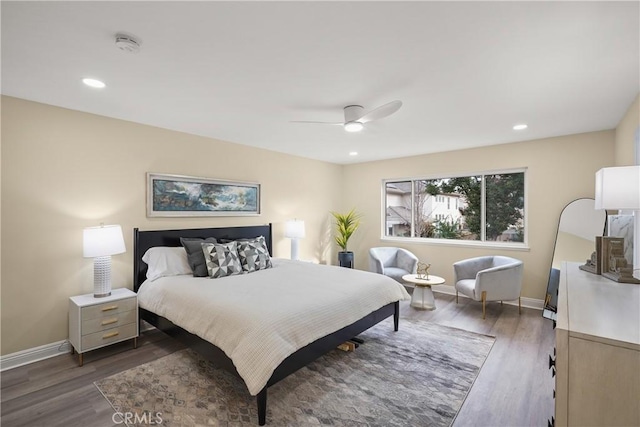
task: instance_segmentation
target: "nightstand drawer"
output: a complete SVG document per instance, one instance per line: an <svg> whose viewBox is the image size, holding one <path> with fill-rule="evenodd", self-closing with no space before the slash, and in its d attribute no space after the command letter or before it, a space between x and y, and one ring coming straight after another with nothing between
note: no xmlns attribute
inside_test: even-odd
<svg viewBox="0 0 640 427"><path fill-rule="evenodd" d="M136 297L123 299L90 306L82 307L81 314L83 320L93 319L125 312L135 310L137 303Z"/></svg>
<svg viewBox="0 0 640 427"><path fill-rule="evenodd" d="M133 338L137 336L137 323L131 323L115 328L109 329L91 334L82 337L82 344L81 344L83 352L95 348L102 347L108 344L124 340Z"/></svg>
<svg viewBox="0 0 640 427"><path fill-rule="evenodd" d="M136 322L137 320L137 314L136 309L124 312L118 312L101 317L85 320L82 323L81 333L83 336L97 332L117 327Z"/></svg>

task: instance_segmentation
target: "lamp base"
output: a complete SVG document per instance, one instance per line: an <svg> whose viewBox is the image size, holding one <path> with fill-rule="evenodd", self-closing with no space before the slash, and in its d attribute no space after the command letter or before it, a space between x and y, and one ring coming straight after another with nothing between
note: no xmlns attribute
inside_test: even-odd
<svg viewBox="0 0 640 427"><path fill-rule="evenodd" d="M299 240L296 238L291 238L291 260L299 260Z"/></svg>
<svg viewBox="0 0 640 427"><path fill-rule="evenodd" d="M106 297L111 295L111 292L107 292L109 293L99 294L94 293L93 297L96 298L101 298Z"/></svg>
<svg viewBox="0 0 640 427"><path fill-rule="evenodd" d="M111 295L111 256L94 257L94 298L99 298L106 297Z"/></svg>

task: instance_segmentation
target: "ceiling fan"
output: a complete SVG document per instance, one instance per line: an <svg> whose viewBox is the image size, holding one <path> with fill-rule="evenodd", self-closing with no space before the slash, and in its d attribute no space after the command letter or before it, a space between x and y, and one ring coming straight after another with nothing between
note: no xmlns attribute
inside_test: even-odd
<svg viewBox="0 0 640 427"><path fill-rule="evenodd" d="M347 132L356 132L361 131L364 127L364 123L384 118L398 111L402 105L402 101L395 100L365 113L363 107L359 105L349 105L344 108L344 122L331 122L309 121L292 121L295 123L326 124L331 125L342 125Z"/></svg>

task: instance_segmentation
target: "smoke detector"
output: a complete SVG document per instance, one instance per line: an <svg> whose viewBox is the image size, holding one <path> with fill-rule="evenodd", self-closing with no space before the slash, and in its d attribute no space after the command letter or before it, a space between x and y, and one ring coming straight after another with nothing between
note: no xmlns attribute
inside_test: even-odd
<svg viewBox="0 0 640 427"><path fill-rule="evenodd" d="M115 41L116 46L121 50L128 53L138 53L140 49L140 44L133 36L122 34L117 34Z"/></svg>

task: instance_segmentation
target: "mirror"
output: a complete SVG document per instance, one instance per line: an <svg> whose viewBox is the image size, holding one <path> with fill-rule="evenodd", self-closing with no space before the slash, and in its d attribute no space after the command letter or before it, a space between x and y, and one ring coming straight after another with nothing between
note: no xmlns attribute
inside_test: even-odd
<svg viewBox="0 0 640 427"><path fill-rule="evenodd" d="M604 235L606 220L606 210L595 210L595 200L588 198L573 200L561 211L550 272L547 291L544 304L543 317L556 321L557 298L560 270L563 261L570 261L579 262L584 264L595 250L595 237Z"/></svg>

